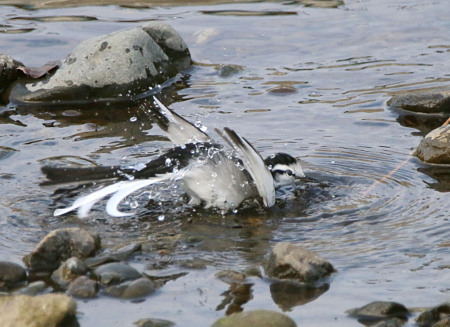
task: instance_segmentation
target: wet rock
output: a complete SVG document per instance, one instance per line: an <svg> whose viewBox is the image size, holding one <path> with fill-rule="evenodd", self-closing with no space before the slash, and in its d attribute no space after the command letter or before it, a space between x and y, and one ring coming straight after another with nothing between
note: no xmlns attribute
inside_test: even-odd
<svg viewBox="0 0 450 327"><path fill-rule="evenodd" d="M372 322L382 320L387 320L393 318L397 318L404 321L408 319L409 312L406 307L401 304L394 302L375 301L364 306L363 307L354 309L347 311L347 314L358 319L359 321L364 322Z"/></svg>
<svg viewBox="0 0 450 327"><path fill-rule="evenodd" d="M75 317L76 309L76 303L68 296L61 294L47 294L43 295L35 296L20 295L0 297L0 326L5 327L43 327L69 325L67 322Z"/></svg>
<svg viewBox="0 0 450 327"><path fill-rule="evenodd" d="M388 101L388 105L392 107L418 113L450 113L450 87L441 87L437 88L433 88L418 90L412 90L400 92L396 94Z"/></svg>
<svg viewBox="0 0 450 327"><path fill-rule="evenodd" d="M87 266L91 267L95 267L105 263L114 262L125 261L130 257L136 252L141 250L141 244L137 243L132 243L117 250L111 253L102 254L92 258L88 258L84 261Z"/></svg>
<svg viewBox="0 0 450 327"><path fill-rule="evenodd" d="M175 323L171 322L171 321L159 319L150 318L148 319L142 319L134 323L137 327L171 327L175 326Z"/></svg>
<svg viewBox="0 0 450 327"><path fill-rule="evenodd" d="M309 302L313 301L323 294L328 290L330 286L329 284L325 284L318 286L306 284L301 284L297 282L289 281L282 281L280 282L275 282L270 285L270 292L273 300L278 306L278 307L284 311L290 311L293 307L303 305Z"/></svg>
<svg viewBox="0 0 450 327"><path fill-rule="evenodd" d="M228 284L237 283L245 283L247 277L243 274L232 270L222 270L215 274L215 277L224 282Z"/></svg>
<svg viewBox="0 0 450 327"><path fill-rule="evenodd" d="M67 291L69 295L79 298L95 298L99 289L98 283L95 281L85 276L81 276L72 281Z"/></svg>
<svg viewBox="0 0 450 327"><path fill-rule="evenodd" d="M51 232L42 240L30 254L24 257L23 261L32 271L52 271L58 268L62 262L72 257L76 257L82 259L86 258L94 254L100 247L100 239L98 234L79 228L63 228Z"/></svg>
<svg viewBox="0 0 450 327"><path fill-rule="evenodd" d="M2 93L5 89L9 87L11 83L20 77L22 73L19 68L24 66L22 63L15 60L9 56L4 54L0 54L0 93Z"/></svg>
<svg viewBox="0 0 450 327"><path fill-rule="evenodd" d="M42 281L36 281L31 283L26 286L15 291L11 294L18 295L31 295L29 296L35 295L42 292L47 289L47 288L46 284Z"/></svg>
<svg viewBox="0 0 450 327"><path fill-rule="evenodd" d="M428 163L443 164L450 164L450 124L448 125L442 126L428 133L418 146L415 152L416 156L423 161Z"/></svg>
<svg viewBox="0 0 450 327"><path fill-rule="evenodd" d="M176 31L169 25L158 22L150 22L143 26L120 31L110 34L87 40L78 45L64 61L59 69L50 77L37 82L16 84L11 92L11 101L21 103L51 105L76 104L80 105L85 104L115 101L130 101L130 97L143 92L173 77L182 70L188 68L191 62L189 51L185 43Z"/></svg>
<svg viewBox="0 0 450 327"><path fill-rule="evenodd" d="M281 85L268 89L268 92L273 95L286 95L293 94L298 92L297 88L294 87L290 85Z"/></svg>
<svg viewBox="0 0 450 327"><path fill-rule="evenodd" d="M156 288L153 282L146 278L140 278L135 280L125 282L118 285L109 286L104 290L105 294L115 297L126 299L134 299L144 297L151 294L155 292Z"/></svg>
<svg viewBox="0 0 450 327"><path fill-rule="evenodd" d="M85 275L88 271L88 267L82 260L75 257L72 257L63 263L58 269L54 271L52 275L52 279L57 283L62 286L66 285L79 276Z"/></svg>
<svg viewBox="0 0 450 327"><path fill-rule="evenodd" d="M222 318L216 321L211 327L275 327L297 327L296 323L289 317L281 313L276 312L267 310L256 310L252 311L244 312L234 314L227 317Z"/></svg>
<svg viewBox="0 0 450 327"><path fill-rule="evenodd" d="M0 290L7 290L11 288L15 287L27 280L27 275L25 269L16 263L4 261L0 261Z"/></svg>
<svg viewBox="0 0 450 327"><path fill-rule="evenodd" d="M272 251L272 252L265 270L268 276L280 279L290 279L305 282L313 282L329 275L335 271L332 264L317 254L303 247L286 242L281 242L276 244Z"/></svg>
<svg viewBox="0 0 450 327"><path fill-rule="evenodd" d="M450 327L450 317L445 318L440 320L436 323L431 326L434 327Z"/></svg>
<svg viewBox="0 0 450 327"><path fill-rule="evenodd" d="M94 274L98 276L102 285L108 285L120 283L124 281L137 279L141 277L141 274L137 270L130 266L124 263L107 263L109 264L102 265L98 267L94 270Z"/></svg>
<svg viewBox="0 0 450 327"><path fill-rule="evenodd" d="M237 74L243 71L243 70L242 66L234 65L221 65L218 71L218 75L221 77L226 78Z"/></svg>
<svg viewBox="0 0 450 327"><path fill-rule="evenodd" d="M431 326L435 327L438 323L443 326L450 326L450 324L445 325L446 321L450 323L450 303L444 303L422 313L416 319L417 324L421 327L431 327Z"/></svg>

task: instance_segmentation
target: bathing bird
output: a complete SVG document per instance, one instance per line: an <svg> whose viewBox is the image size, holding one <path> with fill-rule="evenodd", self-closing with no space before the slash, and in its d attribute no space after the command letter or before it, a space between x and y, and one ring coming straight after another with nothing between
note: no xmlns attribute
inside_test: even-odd
<svg viewBox="0 0 450 327"><path fill-rule="evenodd" d="M297 159L286 153L278 153L271 155L264 160L255 148L245 138L238 135L234 130L227 127L215 130L224 144L217 143L206 133L204 128L198 127L188 121L166 106L154 97L154 104L147 109L157 124L174 144L173 148L144 164L124 167L118 166L100 166L79 168L73 167L59 167L45 166L41 169L48 179L44 184L79 183L97 181L113 181L110 184L78 198L68 207L55 209L54 216L60 216L76 209L80 218L87 217L93 206L104 198L109 196L106 206L106 211L111 217L132 216L135 212L119 210L119 205L125 198L138 191L154 185L172 182L178 183L189 197L189 205L201 205L205 208L216 208L227 211L237 209L246 199L254 199L263 207L272 207L276 202L275 190L280 187L293 184L296 179L304 176L301 165Z"/></svg>

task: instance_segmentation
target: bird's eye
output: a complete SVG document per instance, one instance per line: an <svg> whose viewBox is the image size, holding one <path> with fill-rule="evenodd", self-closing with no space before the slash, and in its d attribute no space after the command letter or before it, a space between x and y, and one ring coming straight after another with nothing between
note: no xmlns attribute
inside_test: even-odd
<svg viewBox="0 0 450 327"><path fill-rule="evenodd" d="M289 176L293 176L294 174L292 170L289 169L284 172Z"/></svg>

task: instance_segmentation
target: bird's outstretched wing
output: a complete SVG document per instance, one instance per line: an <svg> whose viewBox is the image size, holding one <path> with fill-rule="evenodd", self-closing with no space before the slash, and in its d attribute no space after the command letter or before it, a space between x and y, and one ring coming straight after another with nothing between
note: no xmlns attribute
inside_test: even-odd
<svg viewBox="0 0 450 327"><path fill-rule="evenodd" d="M244 167L249 173L253 179L259 194L263 200L264 206L269 207L273 206L275 203L275 189L272 175L265 165L261 156L245 138L241 138L235 131L225 127L224 130L226 135L216 128L216 132L238 153L240 158L243 162Z"/></svg>
<svg viewBox="0 0 450 327"><path fill-rule="evenodd" d="M204 132L165 106L155 97L153 98L157 108L150 108L152 114L160 128L167 133L168 138L176 145L180 145L201 142L212 142L211 138Z"/></svg>

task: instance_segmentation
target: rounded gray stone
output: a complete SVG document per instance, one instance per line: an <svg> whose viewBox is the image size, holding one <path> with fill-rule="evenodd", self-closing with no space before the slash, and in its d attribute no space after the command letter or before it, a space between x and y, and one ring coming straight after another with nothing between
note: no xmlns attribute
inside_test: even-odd
<svg viewBox="0 0 450 327"><path fill-rule="evenodd" d="M110 263L102 265L98 267L94 270L94 274L98 276L102 285L110 285L120 283L124 281L137 279L141 277L141 274L137 270L130 266L124 263L119 263L113 262L115 263Z"/></svg>
<svg viewBox="0 0 450 327"><path fill-rule="evenodd" d="M11 262L4 261L0 261L0 289L8 289L18 284L27 280L27 275L25 269L21 266L15 263Z"/></svg>
<svg viewBox="0 0 450 327"><path fill-rule="evenodd" d="M111 101L130 101L132 96L139 94L173 77L182 70L190 66L191 60L188 48L182 39L171 26L161 23L148 23L142 27L138 27L121 31L87 40L79 44L63 62L60 67L52 76L38 81L27 83L18 83L11 91L11 101L21 104L40 105L52 105L100 103L107 103Z"/></svg>

